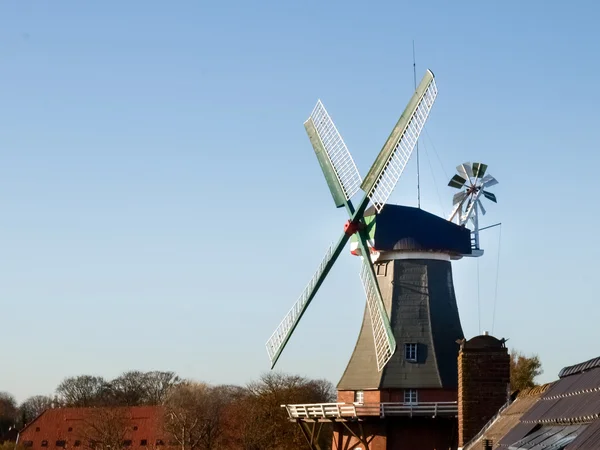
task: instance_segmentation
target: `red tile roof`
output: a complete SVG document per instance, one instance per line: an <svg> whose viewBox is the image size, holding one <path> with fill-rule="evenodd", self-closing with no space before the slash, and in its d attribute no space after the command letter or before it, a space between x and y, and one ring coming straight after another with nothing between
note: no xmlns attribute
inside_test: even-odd
<svg viewBox="0 0 600 450"><path fill-rule="evenodd" d="M59 447L63 447L61 441L65 441L64 448L71 448L79 446L83 448L89 447L87 442L82 442L86 429L97 414L108 411L118 411L126 420L125 440L131 440L131 450L142 450L144 441L149 446L154 448L157 440L162 440L164 444L168 444L161 424L163 408L159 406L141 406L137 407L89 408L58 408L46 410L20 432L18 442L32 450L55 450ZM41 443L46 442L46 447ZM75 441L80 441L78 446Z"/></svg>

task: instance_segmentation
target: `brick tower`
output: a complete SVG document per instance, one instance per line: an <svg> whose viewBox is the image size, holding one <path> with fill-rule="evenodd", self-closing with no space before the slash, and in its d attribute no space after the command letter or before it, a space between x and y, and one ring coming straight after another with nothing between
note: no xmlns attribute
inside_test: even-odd
<svg viewBox="0 0 600 450"><path fill-rule="evenodd" d="M503 341L485 334L462 342L458 360L458 369L459 385L458 394L459 416L459 447L462 447L473 438L507 401L510 381L510 357Z"/></svg>

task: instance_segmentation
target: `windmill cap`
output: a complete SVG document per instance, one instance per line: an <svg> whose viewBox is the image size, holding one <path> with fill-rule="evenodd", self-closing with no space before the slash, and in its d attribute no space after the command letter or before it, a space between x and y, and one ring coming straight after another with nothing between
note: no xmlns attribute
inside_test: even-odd
<svg viewBox="0 0 600 450"><path fill-rule="evenodd" d="M466 255L471 254L471 231L467 229L421 209L407 206L386 204L379 214L373 206L365 210L365 219L369 236L374 241L374 248L378 251L396 251L400 250L413 251L442 252L452 254Z"/></svg>

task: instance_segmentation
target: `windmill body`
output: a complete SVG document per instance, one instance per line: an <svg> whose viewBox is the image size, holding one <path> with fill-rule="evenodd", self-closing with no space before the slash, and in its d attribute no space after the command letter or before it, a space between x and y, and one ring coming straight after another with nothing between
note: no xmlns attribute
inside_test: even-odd
<svg viewBox="0 0 600 450"><path fill-rule="evenodd" d="M471 230L417 208L387 204L380 212L370 209L365 212L377 280L398 349L380 372L372 356L372 335L368 314L365 310L358 338L348 364L337 386L339 402L347 403L361 400L365 405L378 404L398 404L414 408L414 417L398 416L367 420L371 427L369 432L383 449L409 449L454 448L457 424L454 412L450 410L457 400L457 360L459 348L456 341L464 338L454 291L451 262L471 253ZM342 426L336 426L334 434L335 449L340 449L357 439ZM418 408L447 404L448 414L439 414L436 418L419 416ZM360 250L352 245L352 253L362 257Z"/></svg>
<svg viewBox="0 0 600 450"><path fill-rule="evenodd" d="M372 333L366 310L357 344L338 386L339 391L373 390L440 389L456 390L456 358L459 350L455 340L463 338L452 278L451 260L459 258L471 252L470 231L421 209L388 204L378 213L374 209L366 210L365 217L367 222L370 241L373 245L370 251L374 256L377 281L397 344L397 350L382 371L378 371L373 359L372 344Z"/></svg>

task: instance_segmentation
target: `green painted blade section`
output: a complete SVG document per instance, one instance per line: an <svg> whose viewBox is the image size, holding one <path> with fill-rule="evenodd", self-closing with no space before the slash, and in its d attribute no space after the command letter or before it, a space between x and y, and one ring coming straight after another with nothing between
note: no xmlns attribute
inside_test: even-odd
<svg viewBox="0 0 600 450"><path fill-rule="evenodd" d="M494 202L495 203L497 203L497 199L495 195L495 194L489 192L484 190L483 193L484 196L488 199Z"/></svg>
<svg viewBox="0 0 600 450"><path fill-rule="evenodd" d="M448 184L448 186L453 187L459 189L463 187L466 181L466 179L465 179L459 175L454 175Z"/></svg>
<svg viewBox="0 0 600 450"><path fill-rule="evenodd" d="M486 164L480 163L473 163L473 174L475 178L481 178L484 176L488 166Z"/></svg>
<svg viewBox="0 0 600 450"><path fill-rule="evenodd" d="M391 133L360 187L364 192L369 193L378 179L381 172L385 169L386 165L392 154L398 142L403 135L407 127L408 122L416 109L420 100L423 96L427 88L434 78L433 73L428 69L423 78Z"/></svg>
<svg viewBox="0 0 600 450"><path fill-rule="evenodd" d="M313 121L310 117L304 124L305 128L318 160L333 198L337 208L345 206L346 202L344 192L327 155L323 144L318 134Z"/></svg>
<svg viewBox="0 0 600 450"><path fill-rule="evenodd" d="M343 233L331 254L330 257L311 290L307 294L307 299L293 323L287 332L286 335L272 359L271 369L273 369L277 362L281 354L298 324L304 313L313 299L338 257L341 253L349 239L349 236Z"/></svg>
<svg viewBox="0 0 600 450"><path fill-rule="evenodd" d="M376 224L376 219L377 215L376 214L369 216L364 216L365 230L367 240L374 240L375 236ZM352 235L350 240L354 243L359 241L358 232Z"/></svg>

